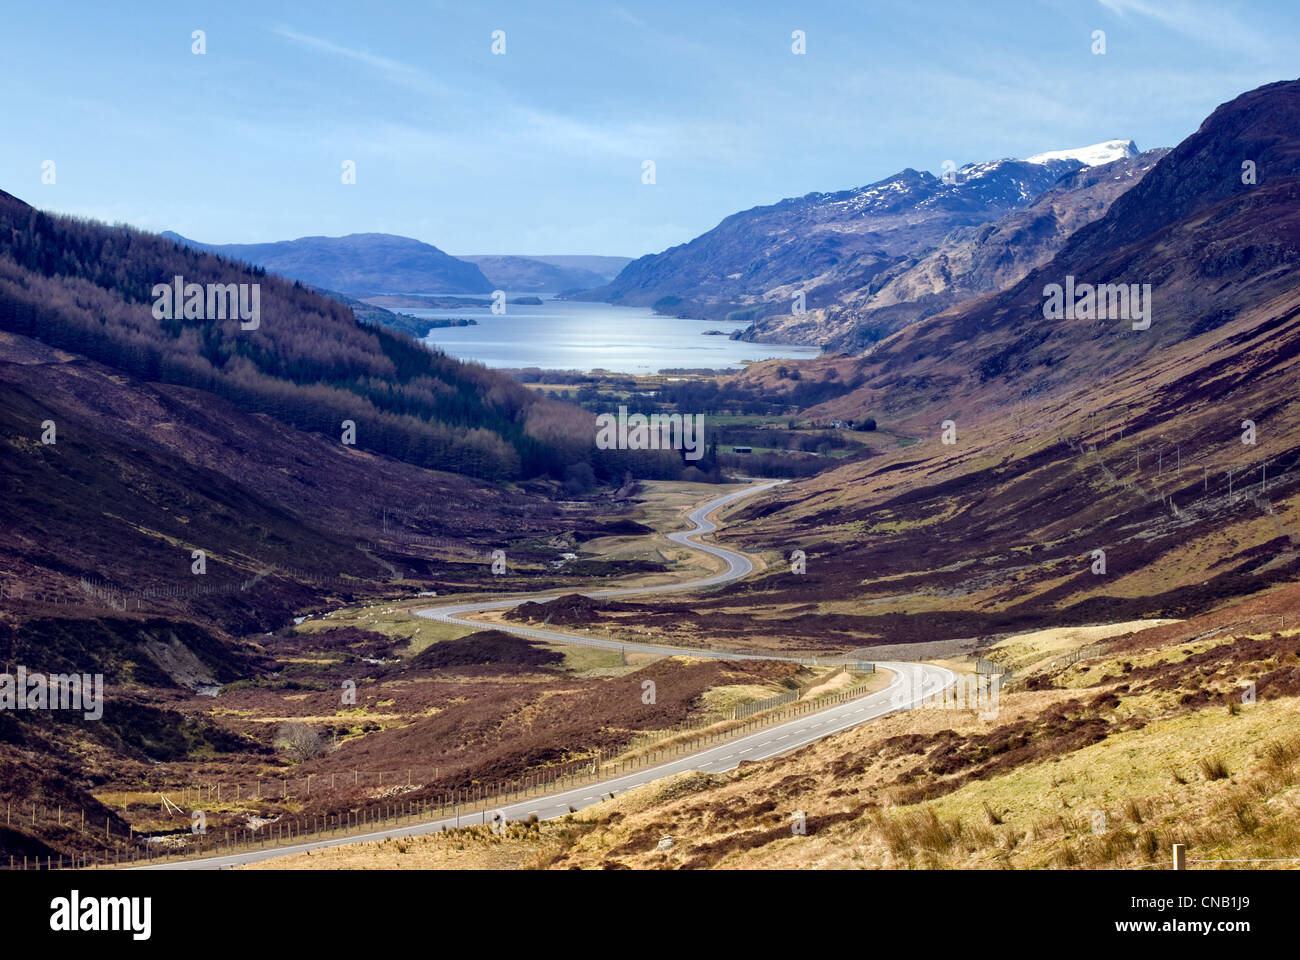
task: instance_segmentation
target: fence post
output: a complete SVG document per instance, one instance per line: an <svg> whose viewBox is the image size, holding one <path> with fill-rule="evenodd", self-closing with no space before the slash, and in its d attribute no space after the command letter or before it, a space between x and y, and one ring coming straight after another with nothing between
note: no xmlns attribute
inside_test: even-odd
<svg viewBox="0 0 1300 960"><path fill-rule="evenodd" d="M1186 870L1186 849L1185 844L1175 843L1173 846L1173 870Z"/></svg>

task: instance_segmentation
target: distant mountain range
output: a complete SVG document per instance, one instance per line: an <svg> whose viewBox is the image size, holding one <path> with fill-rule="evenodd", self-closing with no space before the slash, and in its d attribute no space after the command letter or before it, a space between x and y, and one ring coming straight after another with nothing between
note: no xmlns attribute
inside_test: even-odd
<svg viewBox="0 0 1300 960"><path fill-rule="evenodd" d="M587 289L607 284L630 262L632 258L597 256L563 256L470 255L460 259L477 265L493 284L509 293L520 291L558 293Z"/></svg>
<svg viewBox="0 0 1300 960"><path fill-rule="evenodd" d="M941 246L957 230L982 226L1025 208L1067 176L1096 165L1138 158L1139 152L1132 140L1114 140L1091 146L1036 155L1028 160L1004 159L954 168L939 176L908 168L889 178L859 188L829 193L813 193L734 214L706 233L688 243L633 261L610 283L586 292L582 298L634 305L651 305L661 312L759 325L747 332L746 339L795 339L824 344L835 332L815 326L800 330L799 322L767 328L761 322L771 315L795 315L795 298L801 293L806 311L827 310L882 284Z"/></svg>
<svg viewBox="0 0 1300 960"><path fill-rule="evenodd" d="M1300 186L1300 80L1263 86L1217 108L1201 127L1113 200L1101 215L1069 235L1052 257L996 292L964 302L891 335L855 361L859 388L826 405L825 416L854 416L866 410L896 418L919 415L935 423L956 412L1069 392L1117 398L1136 388L1162 391L1159 400L1146 399L1133 416L1176 419L1184 433L1193 433L1197 416L1211 400L1233 399L1230 409L1262 413L1280 409L1279 367L1300 354L1300 281L1300 209L1294 201ZM1150 328L1136 330L1128 318L1048 320L1044 290L1069 278L1090 284L1149 285ZM1243 417L1227 411L1206 432L1230 437ZM1123 163L1097 168L1106 177Z"/></svg>
<svg viewBox="0 0 1300 960"><path fill-rule="evenodd" d="M285 241L249 244L209 244L167 230L162 236L187 246L255 265L272 272L322 288L358 297L398 293L486 294L501 288L508 293L567 292L607 284L631 259L622 257L567 255L536 257L505 255L478 255L458 258L422 241L390 234L368 233L334 237L314 236Z"/></svg>
<svg viewBox="0 0 1300 960"><path fill-rule="evenodd" d="M1027 206L987 223L955 229L941 244L922 256L905 258L883 271L874 271L870 280L856 286L853 268L844 272L845 290L836 292L829 306L814 306L801 316L786 312L762 317L746 333L744 338L759 341L819 343L834 351L859 352L901 328L969 298L1005 288L1053 256L1076 230L1102 216L1114 199L1137 183L1169 150L1160 149L1139 153L1126 151L1122 157L1069 173ZM1079 152L1103 158L1093 147Z"/></svg>
<svg viewBox="0 0 1300 960"><path fill-rule="evenodd" d="M294 240L254 244L206 244L169 231L162 236L182 244L239 261L246 262L284 276L320 287L356 296L396 292L463 293L488 294L495 288L476 266L449 255L434 246L409 238L377 233L353 234L341 237L312 236Z"/></svg>

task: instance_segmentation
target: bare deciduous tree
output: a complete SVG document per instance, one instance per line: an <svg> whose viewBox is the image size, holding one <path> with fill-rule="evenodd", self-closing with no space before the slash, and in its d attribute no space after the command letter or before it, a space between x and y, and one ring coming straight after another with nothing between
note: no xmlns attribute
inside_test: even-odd
<svg viewBox="0 0 1300 960"><path fill-rule="evenodd" d="M324 747L318 732L308 724L300 722L288 722L281 725L275 739L276 746L283 750L293 762L300 763L320 755L323 751Z"/></svg>

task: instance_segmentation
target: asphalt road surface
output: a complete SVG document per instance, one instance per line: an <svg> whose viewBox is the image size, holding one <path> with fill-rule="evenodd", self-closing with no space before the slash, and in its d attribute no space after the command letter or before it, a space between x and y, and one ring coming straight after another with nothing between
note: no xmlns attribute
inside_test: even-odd
<svg viewBox="0 0 1300 960"><path fill-rule="evenodd" d="M509 804L487 813L481 812L394 828L267 849L136 868L141 869L222 869L334 846L433 833L446 829L491 821L494 812L511 821L535 815L541 820L561 817L638 786L684 771L725 772L742 762L769 758L890 713L916 705L953 683L956 675L941 666L908 662L876 662L877 669L893 674L890 685L883 690L654 766L570 790ZM694 529L668 534L673 541L718 557L727 562L727 570L700 580L661 586L616 589L587 593L592 597L630 596L706 588L738 579L752 571L752 562L742 554L694 539L717 528L706 516L722 506L784 482L776 481L748 487L706 503L689 514ZM520 597L507 600L443 606L418 611L419 616L483 629L484 623L463 618L466 613L510 608L528 600L545 600L551 597ZM620 649L629 644L515 625L493 624L494 628L537 639ZM721 659L792 659L769 654L744 654L634 643L636 650Z"/></svg>

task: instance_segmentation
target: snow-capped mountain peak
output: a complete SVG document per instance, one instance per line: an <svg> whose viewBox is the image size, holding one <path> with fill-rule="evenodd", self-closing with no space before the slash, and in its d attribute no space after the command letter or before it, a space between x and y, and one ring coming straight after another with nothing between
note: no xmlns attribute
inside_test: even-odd
<svg viewBox="0 0 1300 960"><path fill-rule="evenodd" d="M1102 165L1121 159L1135 157L1140 152L1133 140L1111 140L1084 147L1040 153L1026 158L1029 163L1042 163L1052 160L1078 160L1086 166Z"/></svg>

